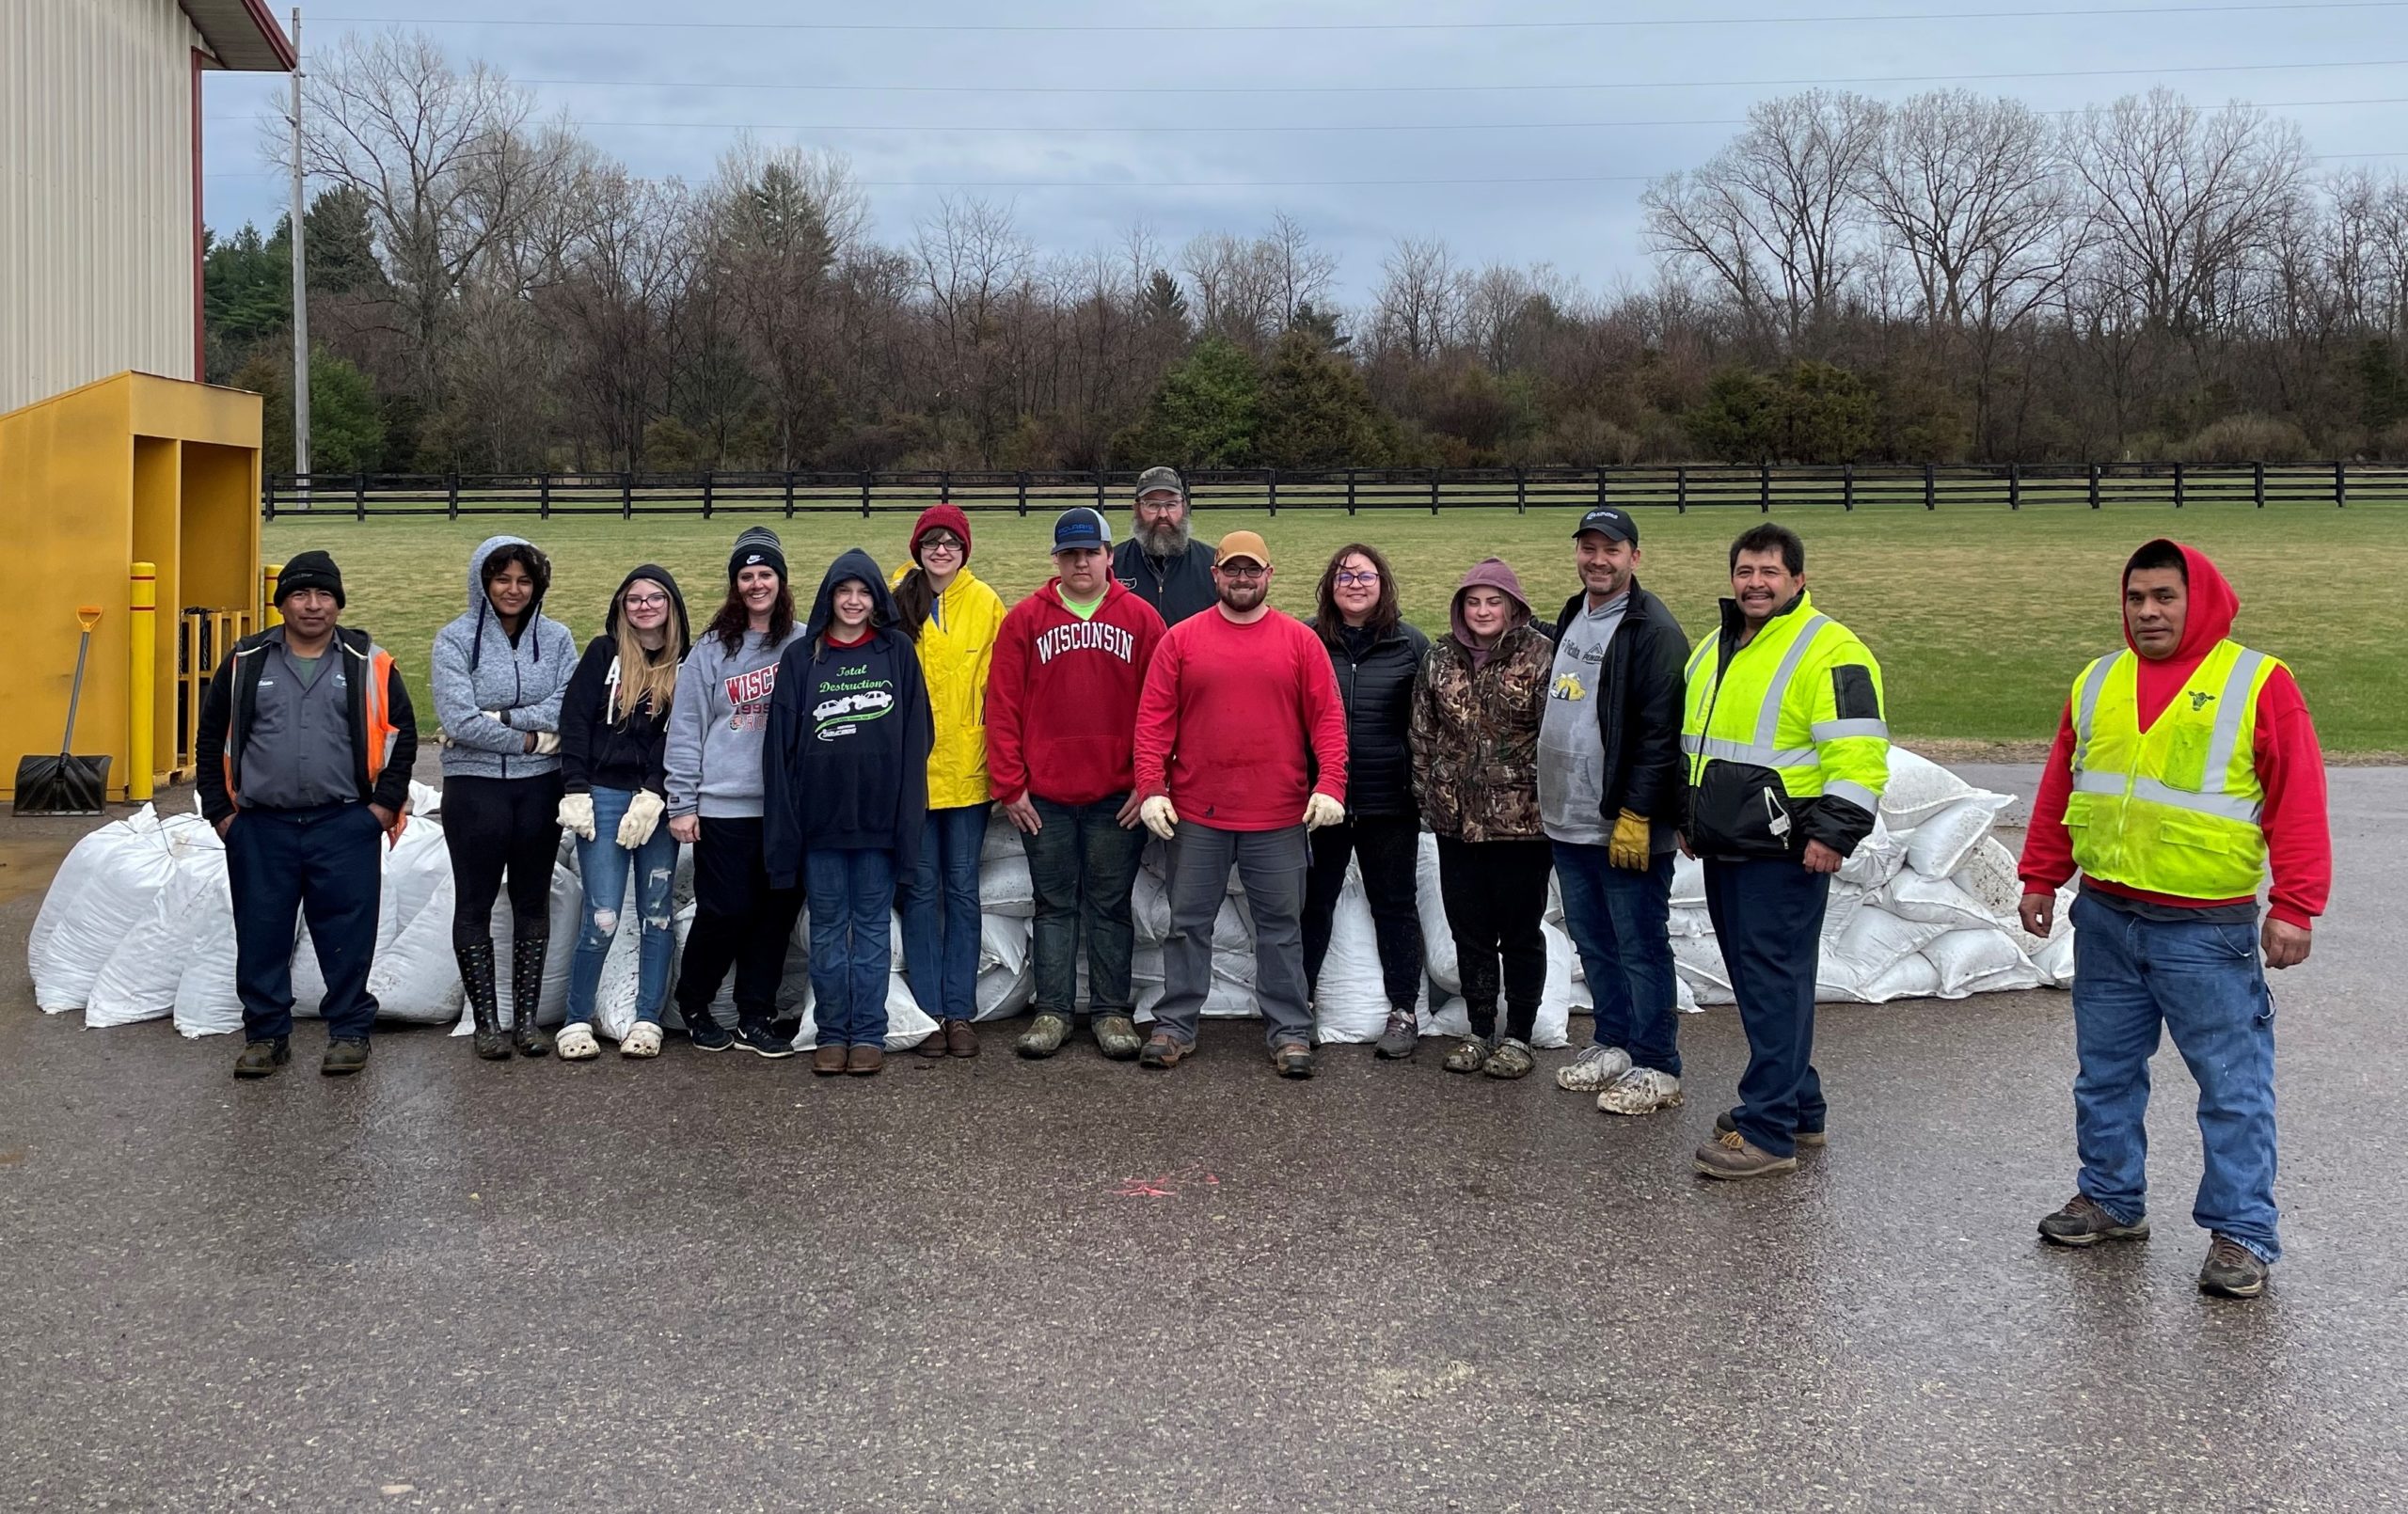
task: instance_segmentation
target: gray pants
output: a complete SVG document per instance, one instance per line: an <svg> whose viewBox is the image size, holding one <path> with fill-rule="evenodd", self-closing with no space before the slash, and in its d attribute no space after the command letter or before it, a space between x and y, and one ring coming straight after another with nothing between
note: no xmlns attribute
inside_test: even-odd
<svg viewBox="0 0 2408 1514"><path fill-rule="evenodd" d="M1153 1011L1158 1029L1193 1045L1202 1006L1212 985L1212 936L1232 864L1236 865L1254 925L1258 1005L1268 1022L1266 1043L1311 1042L1314 1020L1307 1008L1301 918L1309 858L1306 830L1300 825L1272 831L1231 831L1182 819L1169 849L1168 891L1172 929L1164 948L1164 994Z"/></svg>

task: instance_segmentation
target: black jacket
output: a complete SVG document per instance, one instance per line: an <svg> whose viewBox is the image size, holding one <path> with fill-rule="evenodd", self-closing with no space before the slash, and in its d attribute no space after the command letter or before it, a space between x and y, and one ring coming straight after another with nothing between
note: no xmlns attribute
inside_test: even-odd
<svg viewBox="0 0 2408 1514"><path fill-rule="evenodd" d="M565 794L586 793L596 787L631 793L645 789L665 797L665 754L668 711L644 704L614 723L610 712L618 673L617 638L621 601L626 588L640 578L657 583L672 601L671 638L657 656L677 662L690 642L689 619L680 590L667 571L647 563L632 571L610 598L603 633L588 645L564 691L560 720L560 762Z"/></svg>
<svg viewBox="0 0 2408 1514"><path fill-rule="evenodd" d="M359 800L379 805L398 816L405 810L418 745L414 714L400 670L365 631L337 626L330 649L351 659L356 670L347 710L353 741L354 768ZM267 646L282 642L286 631L279 625L240 639L215 670L204 698L195 742L196 784L204 818L214 826L237 811L231 777L240 773L243 752L257 709L257 688ZM378 765L370 764L369 702L356 696L379 663L386 668L383 716L391 732L390 744Z"/></svg>
<svg viewBox="0 0 2408 1514"><path fill-rule="evenodd" d="M1219 593L1212 576L1213 549L1205 544L1194 541L1180 557L1163 561L1149 558L1135 539L1122 543L1114 553L1112 572L1119 583L1152 606L1169 627L1215 605Z"/></svg>
<svg viewBox="0 0 2408 1514"><path fill-rule="evenodd" d="M1430 644L1427 636L1412 624L1401 623L1356 658L1344 644L1329 646L1335 677L1346 715L1348 755L1346 805L1351 815L1410 817L1418 814L1412 788L1409 732L1414 679Z"/></svg>
<svg viewBox="0 0 2408 1514"><path fill-rule="evenodd" d="M1681 744L1688 644L1683 629L1666 606L1633 578L1624 620L1608 648L1595 702L1604 754L1599 787L1603 818L1609 828L1624 809L1676 828L1687 824L1687 780ZM1559 644L1585 606L1585 591L1567 600L1554 629Z"/></svg>

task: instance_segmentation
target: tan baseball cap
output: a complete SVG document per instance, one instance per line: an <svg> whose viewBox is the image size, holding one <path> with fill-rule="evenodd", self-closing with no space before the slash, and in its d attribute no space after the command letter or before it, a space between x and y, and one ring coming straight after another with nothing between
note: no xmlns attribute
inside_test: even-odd
<svg viewBox="0 0 2408 1514"><path fill-rule="evenodd" d="M1267 568L1271 565L1271 559L1264 539L1253 530L1239 530L1227 534L1219 543L1214 559L1215 568L1233 559L1244 559Z"/></svg>

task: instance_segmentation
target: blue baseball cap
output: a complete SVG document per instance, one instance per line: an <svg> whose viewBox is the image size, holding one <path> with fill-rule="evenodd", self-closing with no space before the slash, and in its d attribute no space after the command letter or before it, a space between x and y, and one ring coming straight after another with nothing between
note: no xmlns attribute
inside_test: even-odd
<svg viewBox="0 0 2408 1514"><path fill-rule="evenodd" d="M1611 540L1618 540L1638 545L1639 535L1635 522L1622 510L1601 506L1586 513L1576 528L1575 537L1593 530Z"/></svg>
<svg viewBox="0 0 2408 1514"><path fill-rule="evenodd" d="M1054 523L1053 551L1057 552L1077 548L1109 549L1112 544L1110 526L1101 513L1090 507L1075 507L1062 513Z"/></svg>

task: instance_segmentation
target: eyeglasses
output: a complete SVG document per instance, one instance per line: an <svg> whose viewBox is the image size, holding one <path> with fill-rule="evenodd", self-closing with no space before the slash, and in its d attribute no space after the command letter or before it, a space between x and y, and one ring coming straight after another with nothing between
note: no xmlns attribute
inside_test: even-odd
<svg viewBox="0 0 2408 1514"><path fill-rule="evenodd" d="M654 608L666 607L670 602L665 594L650 594L648 595L629 595L623 601L627 608Z"/></svg>
<svg viewBox="0 0 2408 1514"><path fill-rule="evenodd" d="M1333 581L1336 586L1345 587L1357 586L1369 587L1375 586L1382 580L1377 571L1341 571L1335 576Z"/></svg>
<svg viewBox="0 0 2408 1514"><path fill-rule="evenodd" d="M921 538L918 548L923 552L935 551L963 551L963 544L959 539L947 535L932 533Z"/></svg>
<svg viewBox="0 0 2408 1514"><path fill-rule="evenodd" d="M1213 570L1224 577L1244 581L1262 577L1268 573L1269 568L1259 565L1219 564Z"/></svg>

